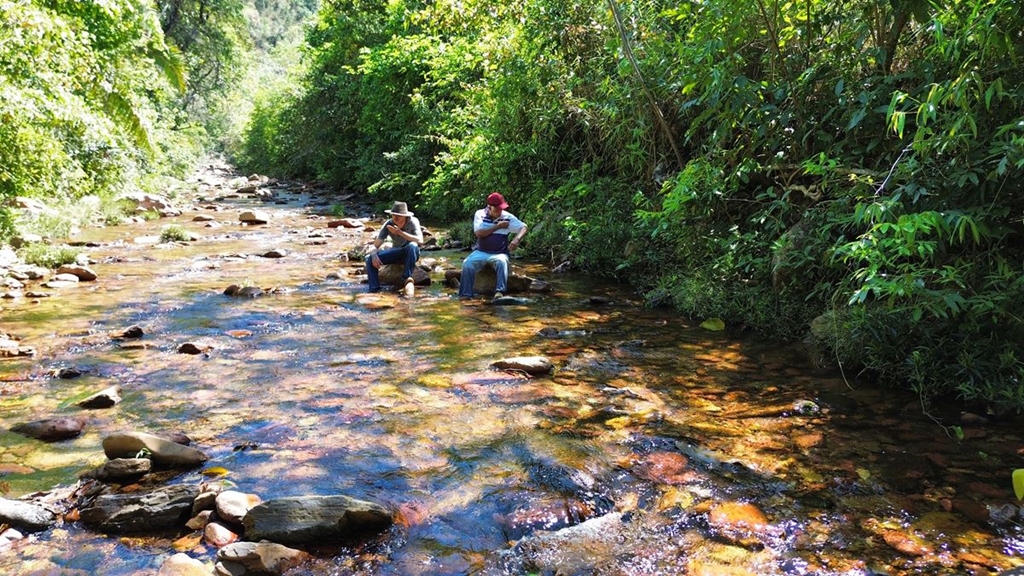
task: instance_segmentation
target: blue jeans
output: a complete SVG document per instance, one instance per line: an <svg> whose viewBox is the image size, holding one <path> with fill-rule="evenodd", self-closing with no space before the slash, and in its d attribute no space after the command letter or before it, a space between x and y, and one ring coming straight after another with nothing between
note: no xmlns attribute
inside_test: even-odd
<svg viewBox="0 0 1024 576"><path fill-rule="evenodd" d="M476 274L486 265L493 266L496 274L496 282L495 291L503 293L507 291L507 282L509 271L509 256L503 253L495 254L474 250L463 262L460 282L459 297L472 297L474 293L473 288Z"/></svg>
<svg viewBox="0 0 1024 576"><path fill-rule="evenodd" d="M382 264L382 265L398 263L403 263L404 265L402 280L411 277L412 273L420 254L419 246L414 243L409 243L402 247L398 248L393 248L376 252ZM372 254L366 257L365 262L365 266L368 279L369 291L374 292L379 291L381 287L379 280L379 270L372 265Z"/></svg>

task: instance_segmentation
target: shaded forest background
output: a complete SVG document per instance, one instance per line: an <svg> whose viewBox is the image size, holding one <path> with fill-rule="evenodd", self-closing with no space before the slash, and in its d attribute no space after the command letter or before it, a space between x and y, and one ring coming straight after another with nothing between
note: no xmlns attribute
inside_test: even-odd
<svg viewBox="0 0 1024 576"><path fill-rule="evenodd" d="M401 198L427 218L462 228L488 192L502 191L532 230L524 247L531 256L633 284L652 305L671 306L696 319L715 317L779 340L812 339L849 373L917 391L925 403L954 398L1001 412L1024 410L1024 65L1024 14L1019 1L826 0L577 1L366 0L166 0L2 0L0 15L0 236L8 241L30 231L63 238L79 223L121 219L117 196L138 189L168 194L204 154L220 150L243 170L326 181L341 193L355 190L385 206ZM58 210L28 215L11 207L18 196L40 199Z"/></svg>

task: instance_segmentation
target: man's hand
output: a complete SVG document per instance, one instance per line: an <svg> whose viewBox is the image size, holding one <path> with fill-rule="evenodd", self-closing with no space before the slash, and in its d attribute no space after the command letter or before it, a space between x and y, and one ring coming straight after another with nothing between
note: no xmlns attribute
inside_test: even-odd
<svg viewBox="0 0 1024 576"><path fill-rule="evenodd" d="M520 239L518 238L513 238L509 245L509 250L514 250L518 247L520 243Z"/></svg>
<svg viewBox="0 0 1024 576"><path fill-rule="evenodd" d="M507 229L510 225L510 221L506 220L502 220L502 221L497 222L495 226L495 229Z"/></svg>
<svg viewBox="0 0 1024 576"><path fill-rule="evenodd" d="M382 263L377 253L375 251L372 255L372 257L371 262L375 269L380 269L382 265Z"/></svg>
<svg viewBox="0 0 1024 576"><path fill-rule="evenodd" d="M393 235L398 235L400 231L398 227L393 224L388 224L387 227L388 232Z"/></svg>

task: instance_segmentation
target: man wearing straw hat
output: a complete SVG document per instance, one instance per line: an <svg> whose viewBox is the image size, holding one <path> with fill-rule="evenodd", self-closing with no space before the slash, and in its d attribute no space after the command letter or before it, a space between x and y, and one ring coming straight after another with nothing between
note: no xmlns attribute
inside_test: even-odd
<svg viewBox="0 0 1024 576"><path fill-rule="evenodd" d="M384 210L391 217L380 230L366 258L366 270L370 292L379 292L381 288L379 278L379 270L384 264L402 263L404 267L401 283L407 295L412 295L413 287L412 274L420 253L420 246L423 242L423 234L419 221L407 207L406 202L394 202L392 210ZM384 250L379 249L389 237L392 242L392 247Z"/></svg>

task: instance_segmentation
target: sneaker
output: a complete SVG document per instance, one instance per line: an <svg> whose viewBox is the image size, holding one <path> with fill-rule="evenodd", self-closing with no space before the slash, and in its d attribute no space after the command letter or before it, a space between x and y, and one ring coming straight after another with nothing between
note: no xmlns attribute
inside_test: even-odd
<svg viewBox="0 0 1024 576"><path fill-rule="evenodd" d="M415 291L414 282L412 278L407 278L404 283L404 292L405 296L410 297L414 296Z"/></svg>
<svg viewBox="0 0 1024 576"><path fill-rule="evenodd" d="M504 297L503 293L499 291L496 291L493 296L492 300L497 300L503 297Z"/></svg>

